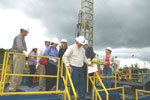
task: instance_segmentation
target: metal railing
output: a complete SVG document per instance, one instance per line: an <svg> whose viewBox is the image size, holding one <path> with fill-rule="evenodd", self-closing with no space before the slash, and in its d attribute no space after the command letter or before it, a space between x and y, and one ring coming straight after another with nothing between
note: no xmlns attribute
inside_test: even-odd
<svg viewBox="0 0 150 100"><path fill-rule="evenodd" d="M8 53L5 52L4 58L3 61L3 65L1 77L0 86L0 94L1 96L6 95L24 94L53 94L60 93L64 93L64 100L66 100L66 96L67 96L69 100L71 100L71 98L69 94L69 91L67 86L68 80L68 78L71 85L72 91L73 89L74 96L76 99L74 100L77 100L77 96L75 91L74 86L71 79L70 74L67 68L68 67L65 67L66 73L66 78L63 78L65 77L61 75L61 76L63 79L63 81L65 85L65 89L64 91L60 91L60 89L58 92L59 79L60 65L60 58L55 57L51 57L36 55L28 55L31 56L36 57L51 58L58 60L57 73L57 75L56 76L52 75L35 75L19 74L13 74L7 73L8 66L8 62L9 58L8 60L9 55L13 54L17 55L21 55L24 56L24 54L22 53L6 52ZM46 77L57 78L56 87L56 91L42 91L26 92L4 92L5 85L6 81L6 76L23 76L34 77L32 76L37 77ZM62 68L61 70L63 70L63 64L62 65L61 69Z"/></svg>
<svg viewBox="0 0 150 100"><path fill-rule="evenodd" d="M141 89L136 89L136 100L138 100L139 95L138 97L139 92L148 93L150 93L150 91L140 90Z"/></svg>
<svg viewBox="0 0 150 100"><path fill-rule="evenodd" d="M109 100L109 94L107 90L102 81L97 72L95 72L94 75L94 79L97 78L98 78L99 81L106 94L106 100Z"/></svg>
<svg viewBox="0 0 150 100"><path fill-rule="evenodd" d="M109 100L109 94L108 90L115 90L122 89L122 94L123 100L125 100L124 89L124 87L117 87L117 73L116 68L117 70L117 64L115 63L111 63L115 65L115 76L99 76L97 72L94 72L94 76L89 76L88 71L88 67L87 70L87 90L86 90L88 93L88 84L89 84L88 80L90 79L92 84L93 84L93 88L95 89L96 88L95 92L97 93L95 95L98 95L99 98L101 100L101 95L100 98L98 94L99 94L100 91L104 91L106 94L106 100ZM101 79L102 78L114 78L115 80L115 88L111 88L107 89L106 88ZM95 84L95 80L98 79L98 81L101 85L103 89L97 89L96 87ZM92 63L97 64L102 64L106 62L96 61L92 61ZM93 92L92 96L92 100L94 100L94 92ZM92 79L93 77L93 81Z"/></svg>
<svg viewBox="0 0 150 100"><path fill-rule="evenodd" d="M68 79L69 81L69 82L71 86L73 92L74 98L74 100L77 100L77 94L74 87L70 74L68 69L66 65L64 63L63 65L63 61L62 59L61 66L61 76L63 79L65 85L65 89L67 94L69 98L69 100L71 100L69 91L68 90ZM63 68L67 69L65 71L65 78L63 75ZM62 66L64 65L64 67ZM64 100L66 100L65 98Z"/></svg>

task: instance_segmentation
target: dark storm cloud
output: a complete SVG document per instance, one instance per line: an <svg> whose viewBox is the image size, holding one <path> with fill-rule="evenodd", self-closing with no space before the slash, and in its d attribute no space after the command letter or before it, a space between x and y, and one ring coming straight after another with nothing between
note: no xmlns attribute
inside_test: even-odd
<svg viewBox="0 0 150 100"><path fill-rule="evenodd" d="M125 1L119 0L98 0L101 1L98 5L97 3L96 6L99 6L97 11L95 7L95 39L100 41L98 43L96 40L95 45L101 47L111 46L115 48L121 47L132 48L136 48L149 47L150 27L150 1L148 0L123 0Z"/></svg>
<svg viewBox="0 0 150 100"><path fill-rule="evenodd" d="M149 47L150 27L150 0L95 0L94 3L94 27L95 25L94 34L94 49L99 50L108 46L110 46L114 48L118 48L122 47L127 48L138 48ZM77 23L78 17L78 13L81 7L81 0L1 0L0 7L4 9L18 9L24 12L28 17L39 19L42 23L42 24L47 30L45 34L46 35L50 37L55 37L53 36L59 37L59 39L63 38L67 38L69 40L70 44L74 42L75 34L75 26Z"/></svg>

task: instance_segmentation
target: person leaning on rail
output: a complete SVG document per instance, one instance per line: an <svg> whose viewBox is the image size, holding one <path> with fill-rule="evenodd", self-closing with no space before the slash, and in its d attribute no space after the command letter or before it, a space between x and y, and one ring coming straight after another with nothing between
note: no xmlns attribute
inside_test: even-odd
<svg viewBox="0 0 150 100"><path fill-rule="evenodd" d="M63 60L66 65L67 66L69 71L71 72L71 76L76 92L78 91L79 99L84 100L85 100L85 83L84 79L83 66L84 62L89 65L92 66L94 66L88 62L88 60L85 55L85 51L82 46L85 42L85 40L84 36L80 36L76 38L76 40L75 44L72 45L68 47L64 55L63 56ZM70 93L72 96L73 98L73 94L72 87Z"/></svg>
<svg viewBox="0 0 150 100"><path fill-rule="evenodd" d="M45 51L50 45L50 40L48 37L47 40L46 38L44 42L45 46L44 47L39 49L38 51L38 55L39 55L43 56ZM37 61L36 69L39 69L39 75L45 75L45 65L43 65L39 63L40 57L39 58L38 56ZM45 81L45 77L40 77L39 80L39 89L37 90L42 91L43 91L44 87L45 89L45 83L46 85Z"/></svg>
<svg viewBox="0 0 150 100"><path fill-rule="evenodd" d="M27 48L25 40L25 36L27 36L29 32L29 29L27 28L21 28L20 30L20 34L15 37L12 48L13 50L13 52L20 53L24 53L25 55L24 57L24 55L13 55L13 73L16 74L23 74L25 63L25 56L26 56L27 58L29 53L27 52ZM21 90L20 87L22 81L22 77L20 76L12 76L11 79L9 87L9 91L12 92L24 92L24 90Z"/></svg>
<svg viewBox="0 0 150 100"><path fill-rule="evenodd" d="M46 75L51 75L56 76L57 74L57 69L58 61L56 59L50 58L48 60L48 64L45 66L46 70ZM53 38L52 41L51 46L50 46L45 50L44 55L45 56L54 57L58 57L58 52L57 48L56 48L59 42L57 38ZM46 77L46 89L44 90L48 91L52 89L56 84L56 78Z"/></svg>

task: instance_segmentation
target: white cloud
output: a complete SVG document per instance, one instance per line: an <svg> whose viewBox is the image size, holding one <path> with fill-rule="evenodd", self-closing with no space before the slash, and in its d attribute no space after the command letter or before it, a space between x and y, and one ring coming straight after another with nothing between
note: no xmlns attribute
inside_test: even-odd
<svg viewBox="0 0 150 100"><path fill-rule="evenodd" d="M1 35L0 42L0 48L11 48L12 46L14 37L18 34L19 34L20 30L20 28L24 27L28 27L30 30L30 32L26 38L27 45L28 49L29 52L33 46L36 46L41 47L39 46L44 45L44 42L43 42L46 37L44 35L46 30L47 29L42 26L40 21L39 20L30 18L26 16L23 12L16 10L0 10L0 37Z"/></svg>

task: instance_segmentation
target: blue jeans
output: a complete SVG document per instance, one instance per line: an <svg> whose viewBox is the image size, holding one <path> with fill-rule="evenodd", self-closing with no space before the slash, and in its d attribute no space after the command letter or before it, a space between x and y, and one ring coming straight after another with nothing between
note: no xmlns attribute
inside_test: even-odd
<svg viewBox="0 0 150 100"><path fill-rule="evenodd" d="M72 74L71 72L71 76L75 89L77 93L78 90L78 96L80 100L85 100L85 82L83 70L83 67L79 67L71 66L73 70ZM70 93L72 96L73 94L72 87Z"/></svg>
<svg viewBox="0 0 150 100"><path fill-rule="evenodd" d="M104 76L112 76L112 69L111 68L107 68L105 67L103 71L104 72ZM111 78L104 78L104 84L106 88L111 88Z"/></svg>

